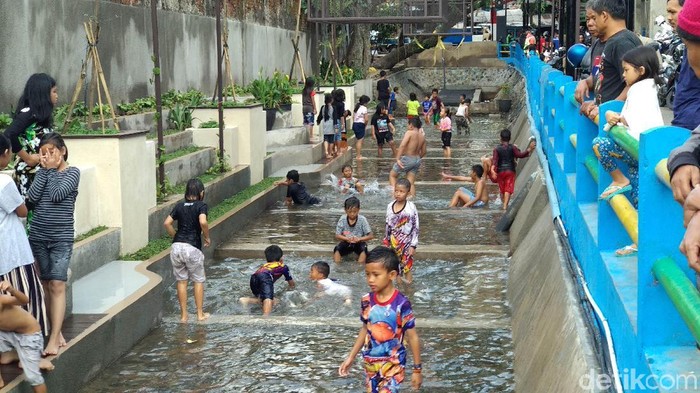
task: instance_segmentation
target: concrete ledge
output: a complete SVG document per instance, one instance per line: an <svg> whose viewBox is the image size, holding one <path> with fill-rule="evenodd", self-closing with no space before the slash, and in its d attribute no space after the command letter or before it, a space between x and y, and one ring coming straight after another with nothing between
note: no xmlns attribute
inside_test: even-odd
<svg viewBox="0 0 700 393"><path fill-rule="evenodd" d="M77 280L85 276L91 272L114 260L119 259L121 228L109 228L101 232L79 242L74 244L70 267L72 272L71 281Z"/></svg>
<svg viewBox="0 0 700 393"><path fill-rule="evenodd" d="M176 133L164 136L165 153L168 154L186 147L193 145L193 138L192 131L188 129L181 132Z"/></svg>
<svg viewBox="0 0 700 393"><path fill-rule="evenodd" d="M276 148L294 145L303 145L308 143L308 133L305 127L301 126L287 128L275 129L266 132L266 142L267 150L270 151Z"/></svg>
<svg viewBox="0 0 700 393"><path fill-rule="evenodd" d="M203 174L216 163L216 149L212 148L206 148L174 159L165 163L165 175L170 184L174 185L183 183L194 177Z"/></svg>
<svg viewBox="0 0 700 393"><path fill-rule="evenodd" d="M205 184L205 202L211 206L215 205L250 186L250 168L247 166L239 166L215 179L210 182ZM166 217L172 210L176 204L184 200L184 196L178 195L169 198L167 202L160 204L149 211L149 228L148 233L149 237L149 241L165 236L167 234L163 226L163 223Z"/></svg>

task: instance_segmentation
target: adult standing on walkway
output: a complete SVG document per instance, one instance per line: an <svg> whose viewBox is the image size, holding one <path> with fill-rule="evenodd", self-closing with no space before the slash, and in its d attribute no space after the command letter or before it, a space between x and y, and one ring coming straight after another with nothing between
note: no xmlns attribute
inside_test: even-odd
<svg viewBox="0 0 700 393"><path fill-rule="evenodd" d="M600 40L594 16L594 12L591 7L590 1L586 6L586 25L589 33L591 34L592 40L591 46L587 52L581 64L581 67L588 70L588 73L595 81L600 70L600 66L602 54L605 47L605 41Z"/></svg>
<svg viewBox="0 0 700 393"><path fill-rule="evenodd" d="M674 117L672 121L672 125L692 130L696 128L700 123L700 80L695 74L688 61L688 54L686 50L682 59L681 65L678 77L676 81L676 87L673 108ZM678 26L678 14L682 11L685 0L669 0L667 4L667 19L670 25L676 30Z"/></svg>
<svg viewBox="0 0 700 393"><path fill-rule="evenodd" d="M681 146L672 151L668 160L668 170L670 175L674 198L681 204L685 203L688 196L692 190L700 186L700 125L695 127L689 139ZM678 15L677 31L686 46L686 60L690 69L696 79L700 77L700 0L690 0L685 2L681 11ZM696 96L694 101L699 101L700 97ZM676 115L674 107L674 121Z"/></svg>
<svg viewBox="0 0 700 393"><path fill-rule="evenodd" d="M385 108L389 108L389 100L391 93L390 88L390 84L386 77L386 70L381 70L380 73L380 78L377 82L377 100L384 104Z"/></svg>
<svg viewBox="0 0 700 393"><path fill-rule="evenodd" d="M631 31L627 29L625 20L627 12L626 3L622 0L592 0L588 5L592 11L590 15L594 22L598 32L598 38L606 43L601 56L600 71L595 79L591 76L579 82L575 92L575 99L581 103L581 112L593 120L598 116L598 108L600 104L613 100L625 101L627 94L627 87L622 76L623 72L622 65L622 56L629 50L641 45L639 38ZM594 92L594 99L590 101L584 101L592 88Z"/></svg>

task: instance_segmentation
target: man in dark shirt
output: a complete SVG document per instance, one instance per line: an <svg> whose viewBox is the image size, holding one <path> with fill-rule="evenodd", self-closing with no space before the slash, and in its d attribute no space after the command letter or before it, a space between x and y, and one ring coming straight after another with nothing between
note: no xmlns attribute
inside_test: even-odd
<svg viewBox="0 0 700 393"><path fill-rule="evenodd" d="M380 78L377 83L377 99L382 103L388 108L389 106L389 100L391 92L390 89L390 84L386 77L386 71L382 70L380 73Z"/></svg>
<svg viewBox="0 0 700 393"><path fill-rule="evenodd" d="M598 106L605 102L613 100L626 100L627 87L622 76L622 56L628 51L642 44L637 36L626 28L626 3L622 0L592 0L590 4L591 16L596 26L600 40L606 42L601 56L600 71L595 79L592 76L579 82L575 94L577 101L581 102L581 112L590 118L595 119L598 115ZM594 91L594 100L583 102L592 87Z"/></svg>
<svg viewBox="0 0 700 393"><path fill-rule="evenodd" d="M673 109L674 117L672 121L672 125L692 130L696 128L700 123L700 80L695 74L688 61L687 50L682 59L680 71L676 80L675 95L673 105ZM677 27L677 15L682 10L685 0L669 0L667 3L667 18L669 23L675 30Z"/></svg>

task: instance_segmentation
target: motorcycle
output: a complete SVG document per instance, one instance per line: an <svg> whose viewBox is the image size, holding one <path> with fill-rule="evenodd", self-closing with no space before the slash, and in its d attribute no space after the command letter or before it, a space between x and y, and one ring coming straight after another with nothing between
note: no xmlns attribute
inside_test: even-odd
<svg viewBox="0 0 700 393"><path fill-rule="evenodd" d="M685 50L685 46L677 36L670 44L668 51L670 53L661 53L662 61L661 63L660 78L662 82L658 87L658 98L660 106L664 106L673 107L675 96L675 86L679 73Z"/></svg>
<svg viewBox="0 0 700 393"><path fill-rule="evenodd" d="M553 68L559 70L563 70L563 64L566 57L566 49L563 47L559 47L557 50L553 51L551 57L547 63L549 65Z"/></svg>

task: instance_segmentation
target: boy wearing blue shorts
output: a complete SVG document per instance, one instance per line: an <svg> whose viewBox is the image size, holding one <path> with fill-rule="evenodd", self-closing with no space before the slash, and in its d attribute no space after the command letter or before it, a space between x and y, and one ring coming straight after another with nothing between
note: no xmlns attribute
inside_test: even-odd
<svg viewBox="0 0 700 393"><path fill-rule="evenodd" d="M274 299L274 284L280 277L284 276L290 289L295 289L295 283L289 269L283 262L283 251L278 245L271 245L264 250L266 262L251 275L250 282L250 287L252 292L255 297L243 297L238 300L243 304L253 304L262 303L263 315L266 316L271 313Z"/></svg>
<svg viewBox="0 0 700 393"><path fill-rule="evenodd" d="M442 173L443 180L471 181L475 184L475 194L465 187L459 187L452 197L449 207L456 207L463 203L463 207L473 207L475 208L487 206L489 201L488 191L486 189L486 182L484 176L484 168L480 165L473 165L469 177L450 175Z"/></svg>

